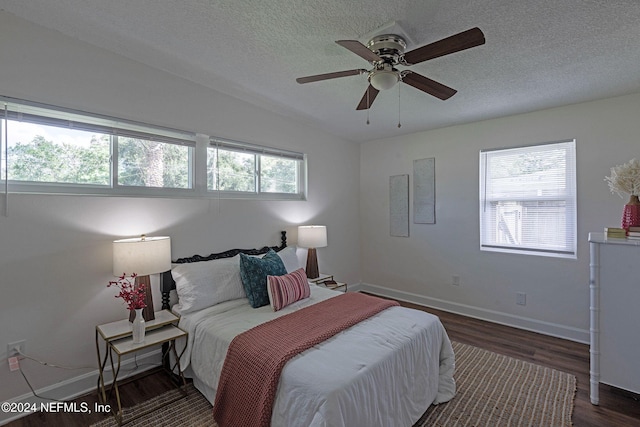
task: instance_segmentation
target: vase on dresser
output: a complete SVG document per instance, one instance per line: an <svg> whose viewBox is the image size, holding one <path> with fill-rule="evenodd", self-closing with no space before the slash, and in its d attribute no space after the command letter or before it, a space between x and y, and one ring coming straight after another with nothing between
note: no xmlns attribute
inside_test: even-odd
<svg viewBox="0 0 640 427"><path fill-rule="evenodd" d="M621 222L621 227L627 230L633 226L640 226L640 201L637 195L631 195L628 203L624 207Z"/></svg>
<svg viewBox="0 0 640 427"><path fill-rule="evenodd" d="M132 323L132 327L133 343L137 344L144 342L145 334L145 326L146 328L145 321L143 315L143 310L143 308L135 309L135 317Z"/></svg>

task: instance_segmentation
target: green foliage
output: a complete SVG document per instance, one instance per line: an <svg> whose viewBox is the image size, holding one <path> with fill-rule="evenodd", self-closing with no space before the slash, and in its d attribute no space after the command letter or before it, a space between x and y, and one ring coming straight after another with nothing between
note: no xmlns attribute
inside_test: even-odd
<svg viewBox="0 0 640 427"><path fill-rule="evenodd" d="M119 137L118 146L118 184L124 186L134 186L168 188L189 188L189 147L137 139Z"/></svg>
<svg viewBox="0 0 640 427"><path fill-rule="evenodd" d="M261 158L261 192L290 193L296 193L297 187L297 179L296 175L297 169L295 160L263 156Z"/></svg>
<svg viewBox="0 0 640 427"><path fill-rule="evenodd" d="M221 150L210 149L208 151L207 168L208 172L207 183L209 190L234 191L251 192L255 192L255 155L251 154L219 149ZM219 188L215 185L219 183Z"/></svg>
<svg viewBox="0 0 640 427"><path fill-rule="evenodd" d="M9 180L51 183L110 185L110 135L93 135L90 143L86 146L48 141L43 136L37 135L28 143L19 142L8 149L9 169ZM189 188L189 152L188 147L121 137L119 145L119 184L125 186L137 186L175 188Z"/></svg>
<svg viewBox="0 0 640 427"><path fill-rule="evenodd" d="M93 137L89 145L84 147L66 143L56 143L38 135L29 143L18 142L8 149L9 179L24 181L55 183L72 183L106 185L110 185L110 147L108 139Z"/></svg>
<svg viewBox="0 0 640 427"><path fill-rule="evenodd" d="M255 192L256 155L221 149L217 150L212 148L208 150L207 168L208 172L208 190L217 190L216 185L219 179L219 190L228 191ZM297 193L297 162L294 160L260 155L261 186L260 191L271 193Z"/></svg>

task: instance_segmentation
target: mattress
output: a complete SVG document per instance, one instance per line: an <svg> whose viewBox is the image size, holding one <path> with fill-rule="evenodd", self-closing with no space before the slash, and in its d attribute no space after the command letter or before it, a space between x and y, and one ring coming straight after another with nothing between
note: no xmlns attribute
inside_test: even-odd
<svg viewBox="0 0 640 427"><path fill-rule="evenodd" d="M272 426L287 426L300 425L317 427L390 426L412 426L431 404L445 402L455 396L455 383L453 377L455 361L451 344L444 328L437 317L425 312L402 307L391 307L292 358L283 368L273 409ZM180 327L189 333L185 351L181 359L181 366L194 380L196 387L213 403L218 380L229 344L235 336L259 324L340 294L322 287L311 285L311 296L274 313L269 305L253 310L246 299L229 301L181 316Z"/></svg>

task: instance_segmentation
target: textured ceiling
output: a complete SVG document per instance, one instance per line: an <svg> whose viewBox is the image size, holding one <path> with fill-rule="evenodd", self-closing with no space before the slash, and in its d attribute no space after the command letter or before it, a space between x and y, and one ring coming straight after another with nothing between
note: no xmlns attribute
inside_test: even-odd
<svg viewBox="0 0 640 427"><path fill-rule="evenodd" d="M310 123L350 141L364 141L640 91L640 2L636 0L341 0L313 1L287 0L0 0L0 8L17 16L277 112ZM457 94L445 102L405 85L380 93L370 111L370 125L366 124L367 112L354 110L368 85L364 75L299 85L295 77L359 68L369 68L369 63L333 42L340 39L358 39L365 43L371 35L389 31L393 26L410 38L408 50L477 26L485 33L485 45L412 66L412 70L459 90ZM399 114L403 127L397 127Z"/></svg>

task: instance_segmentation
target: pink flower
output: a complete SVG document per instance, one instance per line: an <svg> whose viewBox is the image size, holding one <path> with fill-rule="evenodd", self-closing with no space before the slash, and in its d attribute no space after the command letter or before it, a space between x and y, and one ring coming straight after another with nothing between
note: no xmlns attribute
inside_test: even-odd
<svg viewBox="0 0 640 427"><path fill-rule="evenodd" d="M117 281L110 281L107 287L116 286L121 290L115 297L118 298L122 298L127 305L128 310L146 308L145 297L145 292L143 287L135 287L132 283L130 279L134 279L138 275L135 273L131 274L128 279L125 272Z"/></svg>

